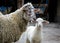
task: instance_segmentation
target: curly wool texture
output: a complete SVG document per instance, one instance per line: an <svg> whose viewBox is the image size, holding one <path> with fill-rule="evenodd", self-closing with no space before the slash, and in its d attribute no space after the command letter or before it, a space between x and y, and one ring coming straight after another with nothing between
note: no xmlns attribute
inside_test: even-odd
<svg viewBox="0 0 60 43"><path fill-rule="evenodd" d="M23 12L18 10L12 13L5 15L0 16L0 43L11 43L11 42L16 41L18 40L22 32L24 31L28 21L27 20L25 20L22 17ZM19 11L19 13L17 13ZM19 14L20 13L20 14Z"/></svg>

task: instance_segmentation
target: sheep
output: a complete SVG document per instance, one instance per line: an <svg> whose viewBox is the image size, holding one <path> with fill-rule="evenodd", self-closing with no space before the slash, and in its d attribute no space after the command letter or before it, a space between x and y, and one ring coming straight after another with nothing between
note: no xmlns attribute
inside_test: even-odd
<svg viewBox="0 0 60 43"><path fill-rule="evenodd" d="M34 8L32 4L30 3L26 3L28 4L24 4L21 8L16 10L16 11L9 14L4 15L0 16L0 43L9 43L17 41L21 35L26 29L26 28L28 21L31 21L35 19L33 18L36 18L34 11Z"/></svg>
<svg viewBox="0 0 60 43"><path fill-rule="evenodd" d="M42 32L41 32L43 28L43 23L50 23L48 21L41 19L43 18L38 18L37 17L35 26L28 26L26 31L27 33L27 35L28 43L41 43L42 37L41 38Z"/></svg>
<svg viewBox="0 0 60 43"><path fill-rule="evenodd" d="M27 28L25 32L23 32L21 36L17 42L13 42L16 43L41 43L42 37L41 36L42 32L41 31L43 27L43 24L41 23L50 23L47 21L42 19L42 18L38 18L37 17L36 22L31 23L29 21L26 28ZM35 25L30 25L33 24Z"/></svg>

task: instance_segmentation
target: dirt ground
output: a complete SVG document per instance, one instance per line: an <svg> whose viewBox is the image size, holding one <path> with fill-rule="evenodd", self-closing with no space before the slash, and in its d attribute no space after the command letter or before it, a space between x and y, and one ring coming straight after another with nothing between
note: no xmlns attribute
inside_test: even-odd
<svg viewBox="0 0 60 43"><path fill-rule="evenodd" d="M43 38L42 43L60 43L60 25L59 24L51 23L49 25L45 25L42 32L43 32Z"/></svg>

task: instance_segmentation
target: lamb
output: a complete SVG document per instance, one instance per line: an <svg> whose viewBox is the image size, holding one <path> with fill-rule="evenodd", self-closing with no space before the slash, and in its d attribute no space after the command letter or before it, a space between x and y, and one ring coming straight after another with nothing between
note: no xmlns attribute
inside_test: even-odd
<svg viewBox="0 0 60 43"><path fill-rule="evenodd" d="M42 37L41 38L42 32L41 32L43 28L43 23L50 23L48 21L41 19L43 18L38 18L37 17L35 26L31 26L27 27L27 31L26 29L27 35L27 41L28 39L27 43L41 43Z"/></svg>
<svg viewBox="0 0 60 43"><path fill-rule="evenodd" d="M41 36L42 32L41 31L43 27L43 24L41 23L50 23L47 21L42 19L42 18L38 18L35 20L37 21L32 23L28 22L28 23L26 31L22 33L22 34L18 41L12 43L41 43L42 37ZM35 25L30 25L33 24Z"/></svg>
<svg viewBox="0 0 60 43"><path fill-rule="evenodd" d="M21 35L26 29L26 28L28 21L33 21L35 19L33 18L37 18L35 16L34 9L33 5L30 3L26 3L28 4L24 4L21 8L16 10L16 11L9 14L4 15L0 16L0 43L9 43L17 41Z"/></svg>

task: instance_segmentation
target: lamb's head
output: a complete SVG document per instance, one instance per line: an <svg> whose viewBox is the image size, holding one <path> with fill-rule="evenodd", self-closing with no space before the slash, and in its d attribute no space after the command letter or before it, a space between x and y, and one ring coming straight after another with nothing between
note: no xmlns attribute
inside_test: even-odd
<svg viewBox="0 0 60 43"><path fill-rule="evenodd" d="M28 4L24 4L23 7L22 5L24 14L24 19L25 19L29 21L34 21L36 19L36 15L35 14L33 5L30 3L26 3Z"/></svg>
<svg viewBox="0 0 60 43"><path fill-rule="evenodd" d="M46 20L44 20L41 18L37 18L36 21L37 25L40 26L44 23L44 24L48 24L50 22Z"/></svg>

